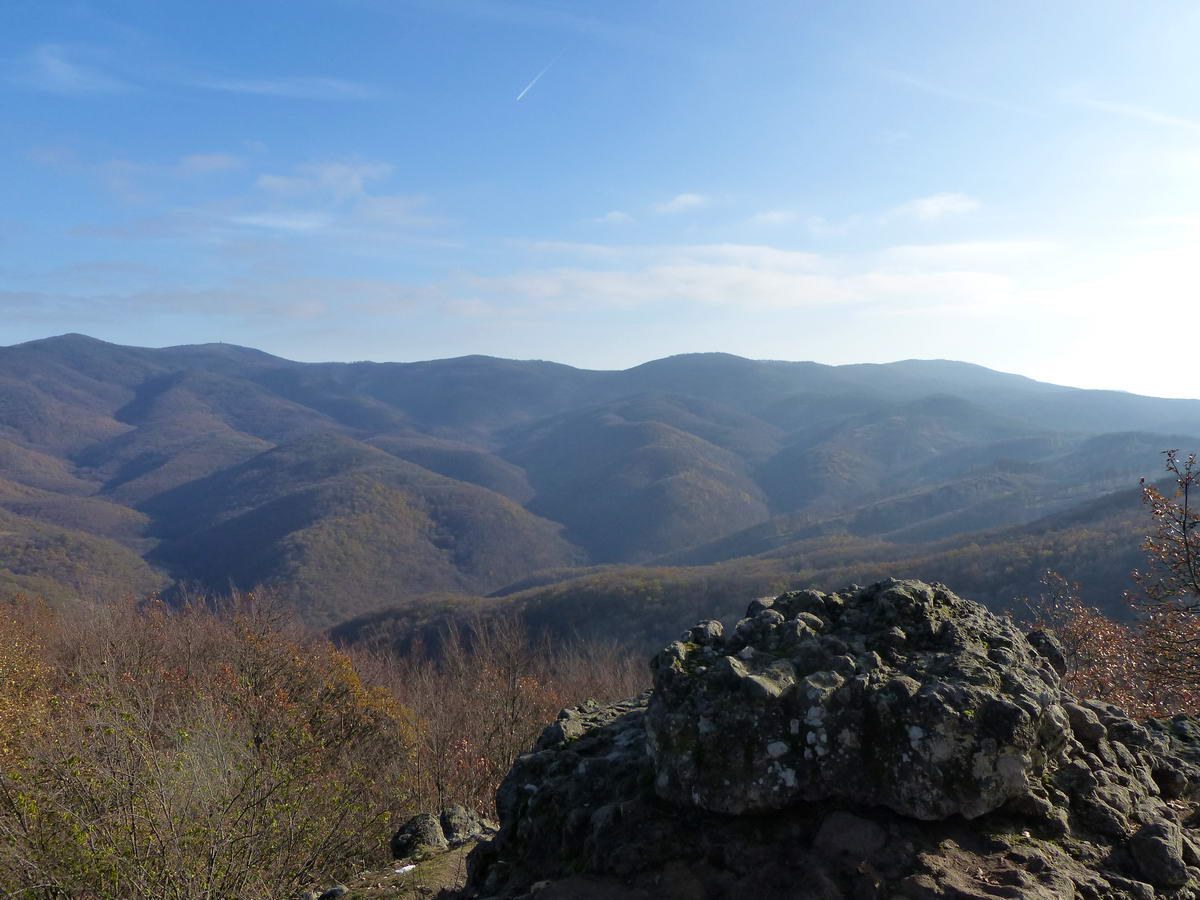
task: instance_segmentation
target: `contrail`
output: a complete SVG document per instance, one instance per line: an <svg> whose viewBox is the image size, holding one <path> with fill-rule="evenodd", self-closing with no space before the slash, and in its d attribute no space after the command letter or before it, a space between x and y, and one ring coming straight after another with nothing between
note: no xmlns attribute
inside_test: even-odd
<svg viewBox="0 0 1200 900"><path fill-rule="evenodd" d="M520 101L549 70L558 60L562 56L561 51L545 68L538 73L535 77L516 97L516 101Z"/></svg>

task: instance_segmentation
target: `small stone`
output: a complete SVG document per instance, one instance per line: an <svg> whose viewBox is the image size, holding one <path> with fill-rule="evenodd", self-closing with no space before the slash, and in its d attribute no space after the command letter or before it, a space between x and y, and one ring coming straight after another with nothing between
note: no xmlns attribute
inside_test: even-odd
<svg viewBox="0 0 1200 900"><path fill-rule="evenodd" d="M772 608L776 604L776 599L769 596L755 599L747 606L746 617L753 617L761 612Z"/></svg>
<svg viewBox="0 0 1200 900"><path fill-rule="evenodd" d="M725 682L731 684L737 684L749 674L745 664L735 656L722 656L710 669L711 678L715 681Z"/></svg>
<svg viewBox="0 0 1200 900"><path fill-rule="evenodd" d="M825 628L825 624L819 616L809 612L801 612L796 617L796 621L800 622L815 632L820 632Z"/></svg>
<svg viewBox="0 0 1200 900"><path fill-rule="evenodd" d="M1106 873L1105 879L1110 887L1122 892L1132 900L1154 900L1156 893L1151 885L1138 880L1124 878Z"/></svg>
<svg viewBox="0 0 1200 900"><path fill-rule="evenodd" d="M391 837L390 848L394 859L404 859L427 853L444 851L449 848L439 817L429 814L419 814L408 821Z"/></svg>
<svg viewBox="0 0 1200 900"><path fill-rule="evenodd" d="M476 812L462 805L452 805L442 810L439 818L445 838L450 846L458 846L480 836L489 830L489 823Z"/></svg>
<svg viewBox="0 0 1200 900"><path fill-rule="evenodd" d="M1048 799L1032 792L1028 792L1012 799L1006 803L1005 808L1014 813L1034 820L1043 821L1050 819L1055 809Z"/></svg>
<svg viewBox="0 0 1200 900"><path fill-rule="evenodd" d="M1067 669L1066 657L1062 647L1055 636L1049 631L1039 629L1030 632L1027 636L1028 643L1044 658L1048 661L1051 667L1060 677L1065 676Z"/></svg>
<svg viewBox="0 0 1200 900"><path fill-rule="evenodd" d="M1130 841L1130 849L1145 879L1159 888L1177 888L1187 883L1189 876L1182 852L1182 836L1179 826L1165 819L1142 826Z"/></svg>
<svg viewBox="0 0 1200 900"><path fill-rule="evenodd" d="M1063 710L1065 711L1073 733L1078 740L1086 746L1093 746L1102 739L1107 737L1107 728L1103 725L1095 711L1075 703L1068 702L1063 704Z"/></svg>
<svg viewBox="0 0 1200 900"><path fill-rule="evenodd" d="M759 626L768 628L781 624L785 621L785 617L777 611L773 609L766 609L755 615L754 620Z"/></svg>
<svg viewBox="0 0 1200 900"><path fill-rule="evenodd" d="M1184 772L1176 768L1163 766L1154 768L1151 773L1153 781L1158 788L1162 797L1169 800L1179 798L1186 793L1190 785L1190 781Z"/></svg>
<svg viewBox="0 0 1200 900"><path fill-rule="evenodd" d="M686 636L688 642L692 642L704 647L721 645L724 635L724 628L721 622L716 620L705 620L690 628Z"/></svg>

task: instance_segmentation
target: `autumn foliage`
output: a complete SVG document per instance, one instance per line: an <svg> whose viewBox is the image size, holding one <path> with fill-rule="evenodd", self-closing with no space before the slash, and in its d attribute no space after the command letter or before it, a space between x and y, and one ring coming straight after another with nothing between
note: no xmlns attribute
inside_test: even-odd
<svg viewBox="0 0 1200 900"><path fill-rule="evenodd" d="M618 692L633 682L632 668L612 667L617 656L585 650L553 653L528 641L512 622L476 627L468 644L453 638L439 660L424 656L399 661L377 656L351 656L295 627L280 606L249 593L219 605L197 601L173 610L157 602L54 608L21 598L0 608L0 896L51 898L262 898L286 896L302 885L339 879L386 861L388 837L402 818L452 800L471 802L487 813L498 779L560 706L608 686Z"/></svg>
<svg viewBox="0 0 1200 900"><path fill-rule="evenodd" d="M498 614L446 629L435 650L419 647L397 659L390 651L342 650L296 626L286 609L269 597L242 593L218 603L202 597L171 607L157 601L51 605L20 597L0 604L0 897L52 899L284 897L301 886L340 879L387 860L387 840L400 819L460 802L490 814L499 781L561 707L592 697L603 701L636 694L647 685L642 654L598 644L555 645L530 635L527 621ZM1146 485L1142 494L1155 522L1128 621L1119 621L1084 603L1076 586L1049 572L1040 595L1029 601L1032 627L1053 629L1065 650L1069 691L1115 702L1137 716L1200 711L1200 519L1191 506L1198 460L1169 451L1165 458L1177 488L1170 495Z"/></svg>
<svg viewBox="0 0 1200 900"><path fill-rule="evenodd" d="M1053 629L1065 650L1068 668L1064 684L1078 696L1107 700L1140 717L1200 712L1200 534L1196 533L1200 520L1191 504L1200 474L1195 453L1182 459L1176 450L1165 451L1166 469L1174 478L1175 490L1169 495L1143 480L1142 499L1151 512L1155 530L1142 545L1147 565L1133 573L1138 590L1126 596L1134 616L1123 623L1082 602L1078 586L1049 571L1043 581L1045 590L1031 603L1033 627Z"/></svg>
<svg viewBox="0 0 1200 900"><path fill-rule="evenodd" d="M406 711L384 691L364 686L346 657L327 644L288 631L271 610L247 596L221 617L196 605L173 613L157 602L49 611L20 600L4 609L7 641L0 664L5 676L0 700L0 885L21 889L23 897L200 897L271 896L321 870L352 866L390 821L412 803L409 785L414 733Z"/></svg>
<svg viewBox="0 0 1200 900"><path fill-rule="evenodd" d="M421 795L431 798L433 808L459 802L482 810L492 810L496 788L518 755L528 751L541 731L563 707L591 698L604 701L633 696L648 687L649 676L642 656L609 644L551 645L547 639L533 640L520 620L510 615L487 620L477 618L463 630L449 630L434 657L420 649L384 670L393 691L412 712L416 723L416 779Z"/></svg>

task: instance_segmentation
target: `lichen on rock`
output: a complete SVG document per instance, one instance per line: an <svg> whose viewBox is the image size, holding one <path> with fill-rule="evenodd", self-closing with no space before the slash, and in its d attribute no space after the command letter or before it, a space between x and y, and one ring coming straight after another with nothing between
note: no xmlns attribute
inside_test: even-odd
<svg viewBox="0 0 1200 900"><path fill-rule="evenodd" d="M828 798L884 807L918 819L935 820L957 813L972 819L1028 792L1066 742L1070 725L1058 698L1059 676L1013 625L937 586L894 580L836 594L804 590L754 602L731 636L706 622L653 658L654 692L647 715L647 731L659 797L725 814L763 812Z"/></svg>
<svg viewBox="0 0 1200 900"><path fill-rule="evenodd" d="M1022 634L1014 624L937 585L893 580L831 593L799 591L750 603L747 615L728 636L717 622L701 622L653 658L653 692L611 705L590 703L564 711L511 770L497 794L501 831L472 852L467 897L525 897L535 884L544 900L614 897L713 900L796 898L906 900L1013 897L1093 900L1200 899L1200 722L1188 715L1139 723L1111 704L1073 697L1060 686L1063 653L1050 633Z"/></svg>

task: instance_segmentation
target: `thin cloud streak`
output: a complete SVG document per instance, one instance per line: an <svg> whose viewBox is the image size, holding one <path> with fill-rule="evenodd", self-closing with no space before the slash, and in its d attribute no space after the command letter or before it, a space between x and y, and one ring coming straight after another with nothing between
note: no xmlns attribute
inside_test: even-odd
<svg viewBox="0 0 1200 900"><path fill-rule="evenodd" d="M1195 120L1135 105L1111 102L1075 96L1070 102L1086 108L1116 116L1173 128L1183 129L1200 135L1200 121Z"/></svg>
<svg viewBox="0 0 1200 900"><path fill-rule="evenodd" d="M80 96L124 93L133 89L130 84L91 65L78 61L65 46L57 44L42 44L35 47L17 64L15 72L8 80L12 83L38 91L68 96Z"/></svg>
<svg viewBox="0 0 1200 900"><path fill-rule="evenodd" d="M986 106L1028 117L1043 118L1042 114L1027 107L992 98L952 89L903 72L882 68L879 72L884 78L929 94L969 104Z"/></svg>
<svg viewBox="0 0 1200 900"><path fill-rule="evenodd" d="M363 83L333 78L309 76L299 76L276 79L207 79L190 82L192 87L209 90L260 96L304 100L337 101L365 100L378 96L378 91L372 86Z"/></svg>
<svg viewBox="0 0 1200 900"><path fill-rule="evenodd" d="M520 102L538 82L551 68L558 60L561 53L549 62L516 97L516 102Z"/></svg>

